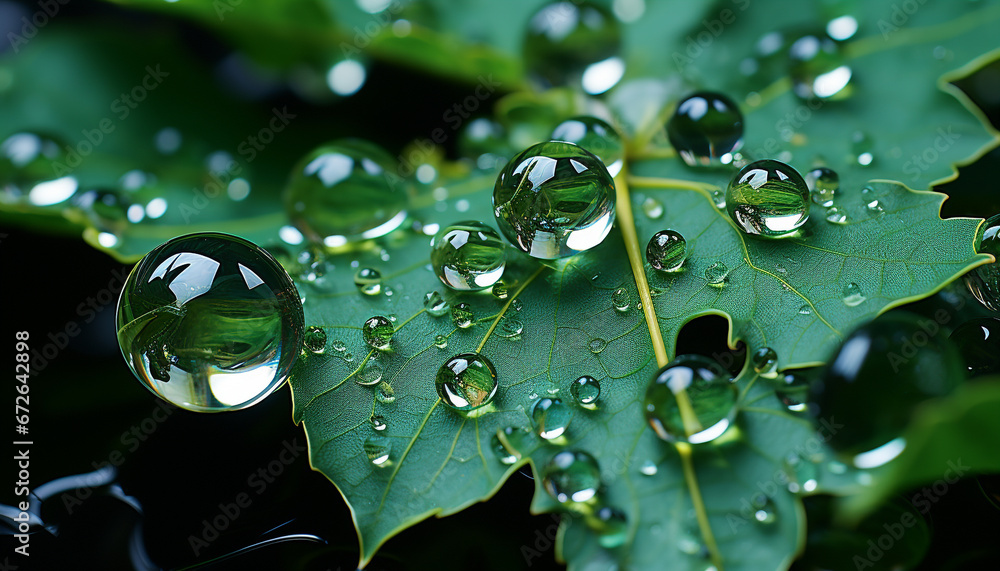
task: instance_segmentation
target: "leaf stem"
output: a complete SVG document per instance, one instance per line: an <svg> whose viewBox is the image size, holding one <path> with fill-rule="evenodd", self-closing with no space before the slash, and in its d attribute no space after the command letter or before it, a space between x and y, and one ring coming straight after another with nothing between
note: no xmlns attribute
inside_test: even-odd
<svg viewBox="0 0 1000 571"><path fill-rule="evenodd" d="M690 190L704 193L710 197L711 192L720 188L718 186L708 183L704 183L679 179L656 177L643 177L631 176L627 178L629 183L637 187L648 188L679 189Z"/></svg>
<svg viewBox="0 0 1000 571"><path fill-rule="evenodd" d="M481 352L489 338L512 303L534 279L538 277L548 266L540 265L538 269L521 284L515 292L511 295L494 320L482 339L476 350L477 353Z"/></svg>
<svg viewBox="0 0 1000 571"><path fill-rule="evenodd" d="M626 164L615 179L617 218L644 312L658 366L662 367L668 364L669 358L655 312L638 239L629 193L628 182L636 180L648 180L628 177ZM696 514L700 530L712 561L718 571L723 571L723 561L710 526L706 509L697 480L691 455L691 445L685 442L675 443L682 460L684 475ZM701 429L686 391L682 389L675 393L686 431L690 434L697 432ZM681 188L688 188L700 184L686 181L674 181L670 179L647 179L659 184L666 182L681 184ZM692 188L704 192L705 188Z"/></svg>

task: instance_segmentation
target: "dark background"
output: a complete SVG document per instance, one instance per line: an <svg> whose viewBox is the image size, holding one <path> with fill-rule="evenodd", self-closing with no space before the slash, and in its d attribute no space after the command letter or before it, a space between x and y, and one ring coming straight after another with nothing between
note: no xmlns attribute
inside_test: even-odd
<svg viewBox="0 0 1000 571"><path fill-rule="evenodd" d="M121 358L114 332L114 302L103 307L89 324L77 311L80 304L108 289L116 270L126 273L130 268L89 247L77 235L42 236L6 218L0 221L0 298L4 305L0 340L7 363L12 361L15 331L30 331L32 348L40 348L74 322L83 330L31 377L31 488L61 477L85 473L121 453L116 484L141 507L141 515L106 485L55 496L44 503L42 517L58 534L36 528L31 544L31 566L18 556L8 559L20 569L133 569L132 554L144 550L155 568L179 568L200 563L198 569L354 569L357 561L357 538L347 506L332 484L311 469L303 452L262 490L247 480L278 458L286 443L306 444L302 428L292 425L290 392L285 388L249 410L217 415L198 414L176 409L161 422L149 421L159 401L133 378ZM551 515L531 516L528 509L535 486L526 469L511 478L492 500L445 519L432 518L397 535L381 549L369 569L559 569L554 559L554 521ZM427 137L440 123L443 101L455 101L473 93L471 88L374 61L362 91L333 105L313 105L282 89L267 104L293 104L307 123L339 133L359 132L397 154L408 141ZM939 569L960 554L990 553L1000 524L1000 512L987 496L1000 488L993 479L968 478L956 486L925 516L933 534L929 556L920 569ZM127 12L103 3L70 2L53 25L94 21L134 29L139 42L144 30L168 27L183 35L210 68L230 51L208 33L183 21ZM951 195L943 214L984 217L1000 212L1000 153L993 151L962 170L961 178L936 189ZM712 353L725 350L725 321L706 317L684 328L678 351ZM1000 118L1000 66L993 65L960 85L988 111L995 126ZM223 513L220 504L232 504L243 491L252 501L197 557L188 543L191 536L203 536L205 523ZM213 563L203 563L266 539L309 533L326 541L288 540ZM0 489L0 503L14 504L11 485ZM11 553L12 538L0 534L4 554ZM143 440L122 435L137 427ZM12 461L4 459L2 474L11 474ZM111 284L116 302L120 281ZM982 562L956 568L978 569ZM454 137L445 146L454 154Z"/></svg>

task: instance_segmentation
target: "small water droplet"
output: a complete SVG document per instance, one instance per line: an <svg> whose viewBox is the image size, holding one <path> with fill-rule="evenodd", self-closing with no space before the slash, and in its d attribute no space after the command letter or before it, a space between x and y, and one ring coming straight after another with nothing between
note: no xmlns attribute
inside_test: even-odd
<svg viewBox="0 0 1000 571"><path fill-rule="evenodd" d="M515 317L508 315L504 315L501 319L498 327L497 328L497 334L501 337L508 339L514 339L519 338L523 331L524 327L521 321Z"/></svg>
<svg viewBox="0 0 1000 571"><path fill-rule="evenodd" d="M394 332L394 328L392 323L388 318L381 316L375 316L368 319L364 324L362 328L363 339L367 345L375 349L382 350L388 349Z"/></svg>
<svg viewBox="0 0 1000 571"><path fill-rule="evenodd" d="M383 372L382 366L374 359L369 359L356 375L356 382L363 386L372 386L378 383L382 380Z"/></svg>
<svg viewBox="0 0 1000 571"><path fill-rule="evenodd" d="M497 373L493 365L485 356L475 353L462 353L451 358L442 365L438 371L435 381L437 393L445 404L455 410L465 412L474 410L490 404L498 389Z"/></svg>
<svg viewBox="0 0 1000 571"><path fill-rule="evenodd" d="M522 311L523 307L523 304L520 299L514 299L511 303L511 308L518 312Z"/></svg>
<svg viewBox="0 0 1000 571"><path fill-rule="evenodd" d="M871 138L865 133L861 131L855 131L852 136L852 140L851 149L857 163L862 166L868 166L872 164L874 160L873 150L874 146Z"/></svg>
<svg viewBox="0 0 1000 571"><path fill-rule="evenodd" d="M492 293L495 298L499 300L506 300L509 294L509 290L507 284L502 280L493 285Z"/></svg>
<svg viewBox="0 0 1000 571"><path fill-rule="evenodd" d="M383 468L390 465L391 443L387 438L381 435L374 435L368 437L365 441L363 447L365 453L370 462L376 467Z"/></svg>
<svg viewBox="0 0 1000 571"><path fill-rule="evenodd" d="M518 456L514 453L506 448L497 434L494 434L491 439L491 447L498 460L504 465L511 465L517 462ZM504 431L513 431L513 427L507 427Z"/></svg>
<svg viewBox="0 0 1000 571"><path fill-rule="evenodd" d="M627 312L630 306L631 300L629 293L623 288L617 288L612 294L612 306L619 312Z"/></svg>
<svg viewBox="0 0 1000 571"><path fill-rule="evenodd" d="M697 92L683 99L678 105L667 125L668 138L684 162L690 166L715 166L731 163L735 152L742 148L744 127L743 117L737 105L725 95L713 92Z"/></svg>
<svg viewBox="0 0 1000 571"><path fill-rule="evenodd" d="M848 221L848 217L846 211L842 210L836 206L830 206L826 212L826 221L836 224L846 224Z"/></svg>
<svg viewBox="0 0 1000 571"><path fill-rule="evenodd" d="M640 473L647 476L652 476L658 474L658 467L654 461L650 460L645 460L641 465L639 469Z"/></svg>
<svg viewBox="0 0 1000 571"><path fill-rule="evenodd" d="M601 389L600 384L596 378L586 375L584 375L573 381L570 388L571 394L578 404L585 406L593 406L600 396Z"/></svg>
<svg viewBox="0 0 1000 571"><path fill-rule="evenodd" d="M603 339L599 338L595 338L590 341L588 345L589 349L592 353L597 354L601 353L606 347L608 343Z"/></svg>
<svg viewBox="0 0 1000 571"><path fill-rule="evenodd" d="M789 411L796 412L803 412L807 410L808 393L810 384L807 378L799 374L793 373L788 373L778 379L775 389L776 395L782 403Z"/></svg>
<svg viewBox="0 0 1000 571"><path fill-rule="evenodd" d="M798 311L798 314L803 315L811 315L812 313L812 308L808 305L807 304L801 306Z"/></svg>
<svg viewBox="0 0 1000 571"><path fill-rule="evenodd" d="M383 381L380 384L376 397L379 402L383 404L390 404L394 402L396 397L395 396L394 390L391 385Z"/></svg>
<svg viewBox="0 0 1000 571"><path fill-rule="evenodd" d="M770 347L764 347L756 351L752 357L752 363L755 372L762 377L767 378L772 378L777 376L778 356L776 352Z"/></svg>
<svg viewBox="0 0 1000 571"><path fill-rule="evenodd" d="M428 314L435 317L441 316L448 312L449 308L449 304L438 291L433 291L425 294L424 296L423 305Z"/></svg>
<svg viewBox="0 0 1000 571"><path fill-rule="evenodd" d="M814 203L820 206L827 208L833 206L836 194L839 189L839 175L834 171L826 167L818 167L809 171L804 177L804 179L810 191L811 198Z"/></svg>
<svg viewBox="0 0 1000 571"><path fill-rule="evenodd" d="M309 326L304 335L303 342L304 348L313 353L317 354L324 353L327 341L327 336L325 331L323 328L315 326Z"/></svg>
<svg viewBox="0 0 1000 571"><path fill-rule="evenodd" d="M658 271L667 272L676 272L682 267L686 257L686 241L680 233L670 229L660 231L653 235L646 247L646 258L651 267Z"/></svg>
<svg viewBox="0 0 1000 571"><path fill-rule="evenodd" d="M705 271L705 276L710 286L717 287L724 287L729 271L729 270L725 263L721 262L712 263Z"/></svg>
<svg viewBox="0 0 1000 571"><path fill-rule="evenodd" d="M844 287L842 294L842 301L849 307L854 307L866 301L866 298L861 288L857 283L851 282Z"/></svg>
<svg viewBox="0 0 1000 571"><path fill-rule="evenodd" d="M883 213L884 209L876 194L875 190L873 188L866 186L861 191L861 195L862 201L868 211L876 214Z"/></svg>
<svg viewBox="0 0 1000 571"><path fill-rule="evenodd" d="M658 200L648 196L642 203L642 210L647 217L651 219L658 219L662 217L664 213L664 208L662 203Z"/></svg>
<svg viewBox="0 0 1000 571"><path fill-rule="evenodd" d="M774 503L768 496L762 493L757 493L752 496L750 502L754 511L753 516L756 522L760 524L769 525L775 523L777 520Z"/></svg>
<svg viewBox="0 0 1000 571"><path fill-rule="evenodd" d="M839 475L843 474L847 472L847 467L844 463L837 461L830 461L827 465L827 469L830 473Z"/></svg>
<svg viewBox="0 0 1000 571"><path fill-rule="evenodd" d="M793 92L803 100L826 99L846 95L845 89L852 78L852 70L846 63L838 44L828 37L817 35L807 35L796 40L789 48L789 74L792 80Z"/></svg>
<svg viewBox="0 0 1000 571"><path fill-rule="evenodd" d="M788 488L790 492L795 493L810 492L815 491L818 486L817 475L817 467L814 463L797 453L791 453L786 458L786 463L790 472Z"/></svg>
<svg viewBox="0 0 1000 571"><path fill-rule="evenodd" d="M448 338L444 335L439 334L435 336L434 343L435 346L440 349L445 349L448 345Z"/></svg>
<svg viewBox="0 0 1000 571"><path fill-rule="evenodd" d="M381 415L373 415L370 419L370 424L372 425L373 429L380 432L385 430L387 426L386 419Z"/></svg>
<svg viewBox="0 0 1000 571"><path fill-rule="evenodd" d="M563 436L572 418L572 409L564 404L560 399L544 397L535 402L532 412L532 418L538 435L547 440L553 440Z"/></svg>
<svg viewBox="0 0 1000 571"><path fill-rule="evenodd" d="M464 302L452 306L452 320L455 326L464 329L469 328L473 323L473 313L469 304Z"/></svg>
<svg viewBox="0 0 1000 571"><path fill-rule="evenodd" d="M355 273L354 282L361 293L370 296L379 295L382 291L382 279L381 274L377 269L366 267L360 269Z"/></svg>
<svg viewBox="0 0 1000 571"><path fill-rule="evenodd" d="M570 450L564 450L556 453L553 457L545 466L542 472L543 476L542 483L547 492L559 502L571 509L582 509L589 502L595 498L601 483L599 466L595 458L586 452Z"/></svg>
<svg viewBox="0 0 1000 571"><path fill-rule="evenodd" d="M712 201L715 207L720 210L725 209L727 205L726 200L726 194L724 190L720 189L716 189L711 192Z"/></svg>
<svg viewBox="0 0 1000 571"><path fill-rule="evenodd" d="M624 513L615 508L604 506L597 510L593 518L591 525L598 533L598 543L603 547L607 549L613 549L621 546L626 542L628 528L627 519Z"/></svg>

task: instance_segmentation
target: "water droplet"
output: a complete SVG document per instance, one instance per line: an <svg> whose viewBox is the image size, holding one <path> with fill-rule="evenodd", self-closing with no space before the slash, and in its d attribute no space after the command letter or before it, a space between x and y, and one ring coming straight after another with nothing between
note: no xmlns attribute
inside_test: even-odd
<svg viewBox="0 0 1000 571"><path fill-rule="evenodd" d="M383 381L379 384L379 388L376 394L376 397L379 402L383 404L390 404L394 402L396 397L395 396L394 390L391 385Z"/></svg>
<svg viewBox="0 0 1000 571"><path fill-rule="evenodd" d="M949 338L958 349L963 359L963 363L968 377L972 378L1000 373L1000 319L989 317L970 320L958 326L952 333Z"/></svg>
<svg viewBox="0 0 1000 571"><path fill-rule="evenodd" d="M523 305L520 299L514 299L511 303L511 308L518 312L519 312L523 309Z"/></svg>
<svg viewBox="0 0 1000 571"><path fill-rule="evenodd" d="M309 351L316 354L323 353L325 350L327 339L326 331L323 328L315 326L311 326L306 329L303 340L304 347Z"/></svg>
<svg viewBox="0 0 1000 571"><path fill-rule="evenodd" d="M509 291L507 286L502 280L493 285L492 292L493 296L497 299L502 301L508 299Z"/></svg>
<svg viewBox="0 0 1000 571"><path fill-rule="evenodd" d="M646 247L646 260L655 270L666 272L673 272L681 269L686 257L686 241L680 233L670 229L660 231L653 235Z"/></svg>
<svg viewBox="0 0 1000 571"><path fill-rule="evenodd" d="M701 355L681 355L658 372L646 392L644 403L646 417L658 436L666 441L683 441L697 444L712 441L723 434L735 418L737 391L727 372L715 361ZM677 394L685 391L693 413L693 418L683 418Z"/></svg>
<svg viewBox="0 0 1000 571"><path fill-rule="evenodd" d="M724 209L727 207L726 198L726 193L721 189L716 189L711 192L712 201L714 205L717 209Z"/></svg>
<svg viewBox="0 0 1000 571"><path fill-rule="evenodd" d="M601 353L606 347L608 343L603 339L599 338L595 338L590 341L588 345L589 349L592 353L597 354Z"/></svg>
<svg viewBox="0 0 1000 571"><path fill-rule="evenodd" d="M370 462L376 467L383 468L390 465L391 443L387 438L381 435L374 435L368 437L365 441L363 447L365 453Z"/></svg>
<svg viewBox="0 0 1000 571"><path fill-rule="evenodd" d="M647 460L642 463L639 469L640 473L647 476L652 476L658 474L658 467L655 462L651 460Z"/></svg>
<svg viewBox="0 0 1000 571"><path fill-rule="evenodd" d="M515 339L520 337L524 329L522 322L518 319L509 315L504 315L501 319L496 331L499 336L508 339Z"/></svg>
<svg viewBox="0 0 1000 571"><path fill-rule="evenodd" d="M438 349L445 349L448 345L448 338L444 335L435 335L434 344Z"/></svg>
<svg viewBox="0 0 1000 571"><path fill-rule="evenodd" d="M995 262L980 266L965 274L964 279L966 286L983 307L995 311L1000 311L1000 263ZM989 218L980 226L981 232L976 241L976 249L978 253L992 255L1000 261L1000 213Z"/></svg>
<svg viewBox="0 0 1000 571"><path fill-rule="evenodd" d="M518 456L514 453L506 448L497 434L494 434L491 439L491 447L498 460L504 465L511 465L517 462ZM507 427L504 431L513 431L513 427Z"/></svg>
<svg viewBox="0 0 1000 571"><path fill-rule="evenodd" d="M121 235L129 224L128 211L134 205L125 194L116 190L99 188L84 191L77 194L72 197L73 206L84 214L87 220L99 231L115 237L115 243L110 244L100 244L106 247L113 247L117 242L117 236ZM33 188L32 193L36 192Z"/></svg>
<svg viewBox="0 0 1000 571"><path fill-rule="evenodd" d="M592 153L601 160L612 177L617 176L623 165L624 157L624 147L621 137L611 125L600 119L584 116L569 119L561 123L553 130L550 139L556 141L561 141L575 144Z"/></svg>
<svg viewBox="0 0 1000 571"><path fill-rule="evenodd" d="M809 493L815 491L818 486L817 475L818 477L818 469L815 464L800 454L796 453L791 453L786 458L786 463L790 472L788 488L791 493Z"/></svg>
<svg viewBox="0 0 1000 571"><path fill-rule="evenodd" d="M342 139L322 146L309 153L295 166L284 192L284 203L289 216L295 225L310 240L331 247L342 246L353 240L374 238L385 235L399 227L406 217L407 195L394 168L395 162L385 151L370 142L354 139Z"/></svg>
<svg viewBox="0 0 1000 571"><path fill-rule="evenodd" d="M803 412L807 410L807 405L808 393L810 384L807 378L800 374L792 373L787 373L777 380L775 391L778 398L787 409L793 412Z"/></svg>
<svg viewBox="0 0 1000 571"><path fill-rule="evenodd" d="M506 261L506 252L504 244L499 235L491 227L476 221L464 221L443 228L431 239L431 265L436 275L447 286L458 291L476 291L485 289L494 285L504 272Z"/></svg>
<svg viewBox="0 0 1000 571"><path fill-rule="evenodd" d="M847 467L844 463L837 461L830 461L827 465L827 469L830 473L839 475L843 474L847 472Z"/></svg>
<svg viewBox="0 0 1000 571"><path fill-rule="evenodd" d="M803 315L811 315L812 313L812 308L808 305L807 304L801 306L798 311L798 314Z"/></svg>
<svg viewBox="0 0 1000 571"><path fill-rule="evenodd" d="M631 303L631 299L628 291L623 288L618 288L612 292L612 306L619 312L627 312Z"/></svg>
<svg viewBox="0 0 1000 571"><path fill-rule="evenodd" d="M750 500L751 506L753 510L753 514L754 520L760 524L769 525L775 523L777 520L774 503L768 496L762 493L757 493L752 496Z"/></svg>
<svg viewBox="0 0 1000 571"><path fill-rule="evenodd" d="M600 384L596 378L587 375L583 375L571 383L570 392L573 397L579 405L589 406L593 406L600 396L601 390Z"/></svg>
<svg viewBox="0 0 1000 571"><path fill-rule="evenodd" d="M563 436L572 418L572 409L566 405L559 399L546 397L537 400L532 410L532 419L539 436L547 440L553 440Z"/></svg>
<svg viewBox="0 0 1000 571"><path fill-rule="evenodd" d="M336 340L332 342L331 347L334 351L341 352L346 351L346 345L344 341L340 340Z"/></svg>
<svg viewBox="0 0 1000 571"><path fill-rule="evenodd" d="M264 250L239 237L215 233L197 233L175 238L153 249L134 268L125 283L117 309L117 338L129 367L144 386L168 402L185 409L206 412L241 409L257 403L283 384L303 344L304 319L296 288L283 268Z"/></svg>
<svg viewBox="0 0 1000 571"><path fill-rule="evenodd" d="M610 231L615 217L615 189L613 181L600 159L576 145L559 141L535 144L513 158L499 175L494 189L493 200L496 218L500 230L514 247L536 258L555 259L586 251L601 243Z"/></svg>
<svg viewBox="0 0 1000 571"><path fill-rule="evenodd" d="M504 131L502 126L496 122L484 117L480 117L471 120L461 132L458 139L458 149L461 156L478 161L483 156L492 157L494 153L506 151L507 144L504 138Z"/></svg>
<svg viewBox="0 0 1000 571"><path fill-rule="evenodd" d="M789 47L789 73L792 80L793 92L799 97L804 100L833 98L847 93L845 89L851 80L852 70L846 63L837 43L827 37L808 35L798 39Z"/></svg>
<svg viewBox="0 0 1000 571"><path fill-rule="evenodd" d="M573 85L583 85L589 93L596 94L609 89L620 79L621 73L613 74L618 76L590 78L586 75L604 76L612 73L598 66L616 57L621 47L621 32L619 22L604 7L588 1L557 1L544 5L530 18L523 48L523 58L530 77L542 87Z"/></svg>
<svg viewBox="0 0 1000 571"><path fill-rule="evenodd" d="M443 298L439 292L435 291L432 291L424 294L423 305L428 314L435 317L439 317L447 313L450 307L448 302Z"/></svg>
<svg viewBox="0 0 1000 571"><path fill-rule="evenodd" d="M383 372L382 366L375 359L369 359L357 374L356 377L356 382L361 385L366 386L374 386L382 380Z"/></svg>
<svg viewBox="0 0 1000 571"><path fill-rule="evenodd" d="M752 364L755 372L762 377L767 378L773 378L777 376L778 358L777 354L772 348L764 347L756 351L752 357Z"/></svg>
<svg viewBox="0 0 1000 571"><path fill-rule="evenodd" d="M664 213L664 205L658 200L648 196L642 203L641 207L646 216L651 219L658 219L662 217Z"/></svg>
<svg viewBox="0 0 1000 571"><path fill-rule="evenodd" d="M836 224L846 224L848 220L847 212L835 206L830 206L826 212L826 221Z"/></svg>
<svg viewBox="0 0 1000 571"><path fill-rule="evenodd" d="M78 188L77 178L70 176L61 176L55 174L65 170L66 156L64 149L70 148L64 141L42 134L31 132L18 132L7 137L0 145L0 180L4 181L0 186L0 203L14 204L19 203L47 207L58 207L71 198Z"/></svg>
<svg viewBox="0 0 1000 571"><path fill-rule="evenodd" d="M385 430L387 426L386 419L381 415L373 415L370 419L370 423L373 429L380 432Z"/></svg>
<svg viewBox="0 0 1000 571"><path fill-rule="evenodd" d="M388 349L394 332L394 328L392 323L388 318L381 316L375 316L368 319L364 324L362 328L363 339L368 346L376 349L383 350Z"/></svg>
<svg viewBox="0 0 1000 571"><path fill-rule="evenodd" d="M469 328L473 322L473 313L469 304L464 302L452 306L452 321L455 326L464 329Z"/></svg>
<svg viewBox="0 0 1000 571"><path fill-rule="evenodd" d="M595 458L586 452L570 450L564 450L555 454L543 469L543 486L549 494L559 502L571 509L581 509L596 497L600 484L600 471L599 466Z"/></svg>
<svg viewBox="0 0 1000 571"><path fill-rule="evenodd" d="M354 279L354 283L362 294L372 296L380 294L382 290L382 280L381 273L376 269L365 267L357 270Z"/></svg>
<svg viewBox="0 0 1000 571"><path fill-rule="evenodd" d="M834 171L826 167L818 167L809 171L804 178L806 184L810 192L811 198L814 203L820 206L827 208L833 206L836 194L839 189L839 175Z"/></svg>
<svg viewBox="0 0 1000 571"><path fill-rule="evenodd" d="M874 146L873 142L867 134L861 131L855 131L852 136L852 142L851 147L853 156L859 165L864 166L868 166L872 164L874 160L873 150Z"/></svg>
<svg viewBox="0 0 1000 571"><path fill-rule="evenodd" d="M725 263L720 261L712 264L705 270L705 276L709 285L716 287L723 287L727 279L729 273L729 269Z"/></svg>
<svg viewBox="0 0 1000 571"><path fill-rule="evenodd" d="M876 214L884 212L884 208L880 202L874 189L867 186L861 189L861 195L862 201L868 211Z"/></svg>
<svg viewBox="0 0 1000 571"><path fill-rule="evenodd" d="M854 307L866 301L866 298L861 288L857 283L851 282L844 287L842 294L842 301L849 307Z"/></svg>
<svg viewBox="0 0 1000 571"><path fill-rule="evenodd" d="M626 542L628 528L626 515L616 508L604 506L597 510L594 515L591 525L598 533L598 543L603 547L607 549L613 549L621 546Z"/></svg>
<svg viewBox="0 0 1000 571"><path fill-rule="evenodd" d="M693 166L714 166L722 164L730 164L733 160L733 154L742 147L744 126L743 117L737 105L725 95L712 92L699 92L690 95L680 102L667 125L668 139L686 164Z"/></svg>
<svg viewBox="0 0 1000 571"><path fill-rule="evenodd" d="M435 381L437 392L445 404L458 411L471 411L488 405L494 397L498 388L497 374L493 365L485 356L476 353L462 353L451 358L439 369Z"/></svg>
<svg viewBox="0 0 1000 571"><path fill-rule="evenodd" d="M805 223L808 218L810 201L808 189L805 182L796 170L788 165L774 160L766 159L751 163L740 170L730 183L727 192L727 210L731 218L745 233L770 237L782 236L793 232Z"/></svg>

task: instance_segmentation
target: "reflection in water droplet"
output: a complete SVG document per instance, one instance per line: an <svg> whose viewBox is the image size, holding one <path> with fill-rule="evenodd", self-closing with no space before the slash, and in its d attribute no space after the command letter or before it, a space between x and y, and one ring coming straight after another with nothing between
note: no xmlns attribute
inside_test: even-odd
<svg viewBox="0 0 1000 571"><path fill-rule="evenodd" d="M505 282L502 280L493 285L492 293L495 298L499 300L506 300L509 294L509 289Z"/></svg>
<svg viewBox="0 0 1000 571"><path fill-rule="evenodd" d="M646 258L651 267L658 271L667 272L675 272L682 267L686 257L686 241L680 233L670 229L660 231L653 235L646 247Z"/></svg>
<svg viewBox="0 0 1000 571"><path fill-rule="evenodd" d="M313 353L319 354L324 352L326 346L327 338L326 332L323 328L315 326L311 326L306 329L303 340L304 348Z"/></svg>
<svg viewBox="0 0 1000 571"><path fill-rule="evenodd" d="M381 415L374 415L370 418L370 422L374 430L382 432L386 429L387 425L385 418Z"/></svg>
<svg viewBox="0 0 1000 571"><path fill-rule="evenodd" d="M857 131L852 134L852 141L851 145L852 153L855 158L857 163L862 166L868 166L872 164L874 160L873 150L874 146L872 139L865 132Z"/></svg>
<svg viewBox="0 0 1000 571"><path fill-rule="evenodd" d="M469 304L464 302L452 306L452 321L455 326L464 329L469 328L473 322L473 313Z"/></svg>
<svg viewBox="0 0 1000 571"><path fill-rule="evenodd" d="M573 381L570 388L571 394L578 404L585 406L590 406L594 405L600 396L601 390L600 384L597 379L587 375L584 375Z"/></svg>
<svg viewBox="0 0 1000 571"><path fill-rule="evenodd" d="M439 334L435 336L434 344L437 348L442 349L447 348L448 344L448 338L444 335Z"/></svg>
<svg viewBox="0 0 1000 571"><path fill-rule="evenodd" d="M715 262L705 269L705 276L708 284L714 287L724 287L729 271L729 270L725 263L721 262Z"/></svg>
<svg viewBox="0 0 1000 571"><path fill-rule="evenodd" d="M854 307L866 301L866 298L861 288L857 283L851 282L844 287L842 294L842 301L849 307Z"/></svg>
<svg viewBox="0 0 1000 571"><path fill-rule="evenodd" d="M367 438L364 443L363 448L366 455L370 462L376 467L383 468L390 465L391 443L386 437L379 435L374 435Z"/></svg>
<svg viewBox="0 0 1000 571"><path fill-rule="evenodd" d="M494 434L491 439L491 448L501 464L507 465L511 465L517 462L518 456L506 448L497 434ZM513 430L510 426L504 430Z"/></svg>
<svg viewBox="0 0 1000 571"><path fill-rule="evenodd" d="M748 164L733 177L727 189L727 212L740 229L747 234L769 237L783 236L794 232L805 223L809 216L810 202L809 191L804 180L793 167L778 161L767 159Z"/></svg>
<svg viewBox="0 0 1000 571"><path fill-rule="evenodd" d="M687 97L680 102L667 124L667 133L671 144L688 166L715 166L733 163L733 153L742 147L743 141L744 123L742 115L737 105L725 95L713 92L697 92Z"/></svg>
<svg viewBox="0 0 1000 571"><path fill-rule="evenodd" d="M807 401L810 382L804 376L794 373L788 373L778 379L775 390L777 396L784 406L789 410L793 412L803 412L807 410Z"/></svg>
<svg viewBox="0 0 1000 571"><path fill-rule="evenodd" d="M569 450L564 450L555 454L543 469L543 486L551 496L568 508L577 510L584 509L586 504L596 497L600 484L600 470L596 459L586 452Z"/></svg>
<svg viewBox="0 0 1000 571"><path fill-rule="evenodd" d="M772 378L777 376L778 358L777 354L772 348L764 347L756 351L752 357L752 363L755 372L762 377L767 378Z"/></svg>
<svg viewBox="0 0 1000 571"><path fill-rule="evenodd" d="M726 208L726 193L721 189L714 189L711 193L713 203L715 207L721 210Z"/></svg>
<svg viewBox="0 0 1000 571"><path fill-rule="evenodd" d="M631 299L628 292L623 288L617 288L612 294L612 304L615 309L620 312L625 312L630 308Z"/></svg>
<svg viewBox="0 0 1000 571"><path fill-rule="evenodd" d="M826 221L836 224L846 224L848 220L847 212L835 206L830 206L826 212Z"/></svg>
<svg viewBox="0 0 1000 571"><path fill-rule="evenodd" d="M874 189L866 185L861 191L861 195L862 201L868 211L876 214L883 213L884 209L878 198Z"/></svg>
<svg viewBox="0 0 1000 571"><path fill-rule="evenodd" d="M762 493L757 493L752 496L750 502L754 511L753 516L756 522L760 524L769 525L775 523L777 520L774 503L769 497Z"/></svg>
<svg viewBox="0 0 1000 571"><path fill-rule="evenodd" d="M700 355L680 355L658 372L645 393L644 410L648 421L660 438L670 442L680 441L698 444L712 441L722 435L735 419L737 392L729 374L715 361ZM682 412L682 406L678 394L683 392L694 417L689 419Z"/></svg>
<svg viewBox="0 0 1000 571"><path fill-rule="evenodd" d="M378 383L382 380L383 372L382 366L378 362L373 359L369 359L357 374L356 377L356 382L363 386L372 386Z"/></svg>
<svg viewBox="0 0 1000 571"><path fill-rule="evenodd" d="M381 316L373 316L366 321L362 328L363 339L367 345L375 349L384 350L388 349L394 332L394 327L392 323L388 318Z"/></svg>
<svg viewBox="0 0 1000 571"><path fill-rule="evenodd" d="M424 297L423 305L428 314L432 316L437 317L444 315L449 309L449 303L442 297L440 293L436 291L426 293Z"/></svg>
<svg viewBox="0 0 1000 571"><path fill-rule="evenodd" d="M827 37L809 35L798 39L789 47L789 71L792 81L794 93L803 100L828 99L847 93L845 89L851 80L852 70L846 63L837 43Z"/></svg>
<svg viewBox="0 0 1000 571"><path fill-rule="evenodd" d="M809 188L812 201L816 204L826 208L833 206L836 194L839 189L839 175L834 171L826 167L818 167L809 171L804 177L807 187Z"/></svg>
<svg viewBox="0 0 1000 571"><path fill-rule="evenodd" d="M532 411L532 419L539 436L547 440L553 440L563 436L572 418L572 409L558 399L545 397L538 400L535 404Z"/></svg>
<svg viewBox="0 0 1000 571"><path fill-rule="evenodd" d="M623 165L624 155L624 146L620 136L612 126L603 120L593 117L582 116L569 119L561 123L553 130L550 140L563 141L576 144L597 156L604 164L612 177L617 176Z"/></svg>
<svg viewBox="0 0 1000 571"><path fill-rule="evenodd" d="M390 404L394 402L396 397L395 396L394 389L387 383L383 381L380 383L378 391L376 395L378 402L385 404Z"/></svg>
<svg viewBox="0 0 1000 571"><path fill-rule="evenodd" d="M603 339L599 338L595 338L590 341L588 346L591 352L595 354L601 353L606 347L608 343Z"/></svg>
<svg viewBox="0 0 1000 571"><path fill-rule="evenodd" d="M505 270L506 260L506 251L504 243L498 234L490 227L478 221L472 220L455 223L444 228L431 239L431 264L437 277L447 286L453 289L463 291L477 291L491 287L499 280Z"/></svg>
<svg viewBox="0 0 1000 571"><path fill-rule="evenodd" d="M445 404L455 410L466 412L488 405L496 395L498 384L496 371L492 363L484 356L477 353L462 353L451 358L441 366L436 376L435 382L437 393Z"/></svg>
<svg viewBox="0 0 1000 571"><path fill-rule="evenodd" d="M354 282L360 292L366 295L372 296L380 294L382 290L382 280L380 271L366 267L360 269L355 273Z"/></svg>
<svg viewBox="0 0 1000 571"><path fill-rule="evenodd" d="M647 217L651 219L658 219L662 217L664 213L664 206L660 201L651 197L647 197L642 204L642 210Z"/></svg>
<svg viewBox="0 0 1000 571"><path fill-rule="evenodd" d="M331 343L331 347L334 351L341 352L346 351L346 345L344 341L340 340L335 340Z"/></svg>
<svg viewBox="0 0 1000 571"><path fill-rule="evenodd" d="M499 336L508 339L515 339L519 338L523 331L524 327L521 321L515 317L508 315L504 315L501 319L496 331Z"/></svg>

